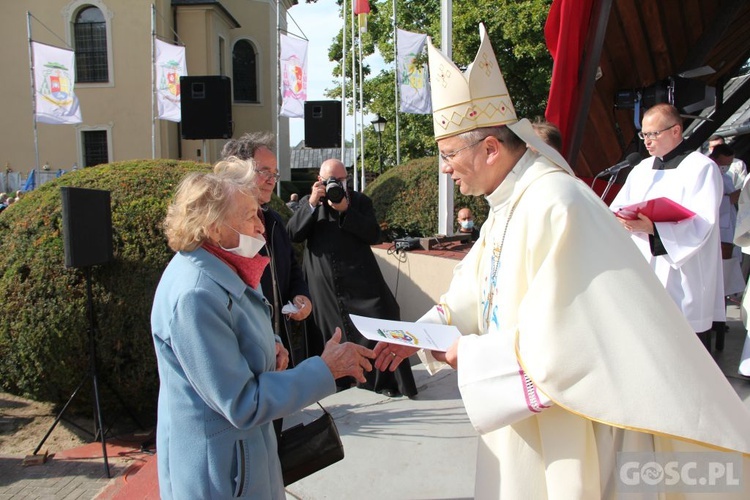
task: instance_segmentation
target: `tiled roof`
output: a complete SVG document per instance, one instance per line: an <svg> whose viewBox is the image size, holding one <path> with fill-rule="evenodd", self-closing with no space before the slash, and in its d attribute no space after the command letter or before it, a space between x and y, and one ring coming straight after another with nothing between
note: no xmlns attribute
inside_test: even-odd
<svg viewBox="0 0 750 500"><path fill-rule="evenodd" d="M298 146L290 150L290 161L291 169L318 169L325 160L333 158L337 159L341 159L341 148L309 148L302 146ZM345 148L345 157L342 161L347 168L352 167L354 162L354 148Z"/></svg>

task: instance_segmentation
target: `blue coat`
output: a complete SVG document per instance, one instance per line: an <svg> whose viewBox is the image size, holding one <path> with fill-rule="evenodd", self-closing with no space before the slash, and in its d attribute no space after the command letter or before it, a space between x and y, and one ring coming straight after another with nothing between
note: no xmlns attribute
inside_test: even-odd
<svg viewBox="0 0 750 500"><path fill-rule="evenodd" d="M275 337L272 330L268 304L260 291L248 287L233 270L212 254L200 248L192 252L176 254L166 268L156 291L151 320L160 379L157 432L157 448L160 494L162 499L212 498L221 499L236 497L272 499L285 497L272 421L290 414L334 392L335 384L331 373L320 357L309 358L294 369L281 372L275 372Z"/></svg>

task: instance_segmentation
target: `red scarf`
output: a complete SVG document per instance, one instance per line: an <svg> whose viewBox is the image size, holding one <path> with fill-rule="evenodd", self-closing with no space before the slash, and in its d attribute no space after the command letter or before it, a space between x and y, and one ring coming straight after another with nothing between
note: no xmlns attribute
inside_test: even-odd
<svg viewBox="0 0 750 500"><path fill-rule="evenodd" d="M270 261L269 257L258 254L251 258L243 257L223 249L207 242L202 245L205 250L214 255L225 263L236 272L245 283L254 289L258 288L262 274Z"/></svg>

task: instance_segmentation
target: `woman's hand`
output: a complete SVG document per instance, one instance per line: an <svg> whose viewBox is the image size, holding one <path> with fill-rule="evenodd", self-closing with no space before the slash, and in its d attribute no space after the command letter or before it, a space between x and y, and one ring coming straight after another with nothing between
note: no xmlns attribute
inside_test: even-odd
<svg viewBox="0 0 750 500"><path fill-rule="evenodd" d="M371 350L363 346L349 342L344 343L340 343L342 335L341 329L337 327L331 339L327 342L324 350L321 356L322 360L326 363L335 379L347 376L353 377L358 381L364 383L366 380L364 373L372 370L372 365L369 360L375 357L375 353Z"/></svg>
<svg viewBox="0 0 750 500"><path fill-rule="evenodd" d="M402 361L418 351L418 348L383 342L379 342L375 347L374 352L376 356L375 365L376 368L382 371L391 370L389 371L394 371Z"/></svg>
<svg viewBox="0 0 750 500"><path fill-rule="evenodd" d="M310 314L312 310L312 306L309 298L303 295L296 295L293 301L294 305L298 308L297 312L289 314L289 318L296 321L302 321L307 318Z"/></svg>
<svg viewBox="0 0 750 500"><path fill-rule="evenodd" d="M276 352L276 371L281 371L285 370L288 366L289 362L289 354L287 350L280 342L275 342Z"/></svg>

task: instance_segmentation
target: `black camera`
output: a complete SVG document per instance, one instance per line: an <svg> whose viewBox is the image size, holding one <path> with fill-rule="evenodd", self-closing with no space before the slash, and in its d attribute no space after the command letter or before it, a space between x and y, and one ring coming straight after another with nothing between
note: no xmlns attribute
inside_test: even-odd
<svg viewBox="0 0 750 500"><path fill-rule="evenodd" d="M340 203L344 199L345 195L345 190L343 184L339 180L334 177L330 177L323 183L325 184L326 196L327 199L334 203Z"/></svg>

